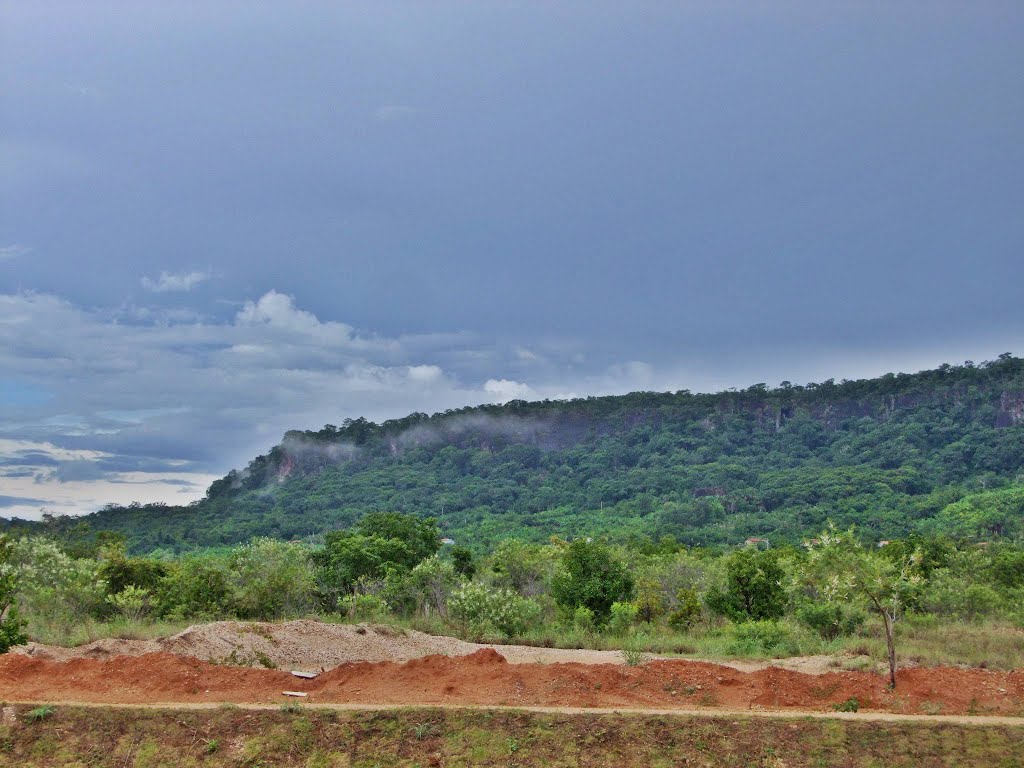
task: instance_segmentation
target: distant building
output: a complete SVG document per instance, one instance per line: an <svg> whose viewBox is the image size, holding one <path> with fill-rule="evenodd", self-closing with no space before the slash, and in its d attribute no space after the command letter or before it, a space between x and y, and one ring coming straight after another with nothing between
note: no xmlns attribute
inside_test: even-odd
<svg viewBox="0 0 1024 768"><path fill-rule="evenodd" d="M745 546L764 549L770 549L770 543L768 539L752 537L745 540Z"/></svg>
<svg viewBox="0 0 1024 768"><path fill-rule="evenodd" d="M890 544L890 540L880 540L877 545L878 548L882 548Z"/></svg>
<svg viewBox="0 0 1024 768"><path fill-rule="evenodd" d="M445 537L440 540L441 544L444 545L450 546L455 544L455 540L451 538Z"/></svg>

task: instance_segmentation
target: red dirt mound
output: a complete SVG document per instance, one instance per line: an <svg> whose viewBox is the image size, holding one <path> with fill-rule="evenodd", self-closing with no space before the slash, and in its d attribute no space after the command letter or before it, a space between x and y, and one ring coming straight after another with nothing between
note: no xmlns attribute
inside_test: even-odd
<svg viewBox="0 0 1024 768"><path fill-rule="evenodd" d="M113 703L230 702L244 703L281 702L283 690L307 691L309 703L450 704L688 708L700 706L739 708L830 710L834 705L856 697L862 709L953 714L1024 714L1024 671L1005 672L922 667L901 672L897 692L887 691L884 676L863 672L839 672L815 675L774 668L748 673L715 664L686 661L656 661L636 667L596 664L509 664L496 650L484 649L463 657L430 656L404 663L385 662L344 664L308 681L282 671L221 666L165 653L105 659L80 658L65 662L9 654L0 657L0 699L13 700L82 701Z"/></svg>

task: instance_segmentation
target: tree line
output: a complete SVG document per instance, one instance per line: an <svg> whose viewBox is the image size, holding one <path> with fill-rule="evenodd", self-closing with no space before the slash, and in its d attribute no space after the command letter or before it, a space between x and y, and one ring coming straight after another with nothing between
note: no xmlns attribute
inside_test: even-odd
<svg viewBox="0 0 1024 768"><path fill-rule="evenodd" d="M312 615L347 621L416 621L424 628L476 640L588 645L602 639L619 645L692 652L691 642L713 642L718 654L746 656L783 655L834 648L845 638L875 635L886 642L891 682L895 686L899 626L906 616L928 616L963 623L994 621L1024 625L1024 547L1006 539L985 543L933 535L879 543L861 538L856 531L828 526L800 545L764 549L758 545L719 549L685 546L668 536L622 545L591 537L535 543L509 538L482 555L462 546L445 546L436 521L404 513L367 514L354 527L329 533L321 546L261 538L234 547L182 556L129 555L120 536L110 533L86 543L31 536L0 541L0 593L5 599L0 628L0 647L19 643L26 637L57 638L89 622L197 621L226 618L274 620Z"/></svg>

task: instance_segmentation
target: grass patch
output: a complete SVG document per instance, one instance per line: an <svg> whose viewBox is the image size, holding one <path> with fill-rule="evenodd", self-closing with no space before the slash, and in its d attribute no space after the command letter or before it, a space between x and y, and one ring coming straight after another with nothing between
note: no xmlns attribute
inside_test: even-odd
<svg viewBox="0 0 1024 768"><path fill-rule="evenodd" d="M786 766L792 768L951 766L1022 766L1024 728L926 723L718 717L676 717L632 715L565 715L499 711L460 711L423 708L362 712L305 708L301 717L273 710L165 710L62 707L48 719L52 728L10 727L0 742L0 764L38 768L74 764L100 768L129 765L190 766L288 765L366 767L377 765L401 768L432 765L509 766L555 768L584 765L649 766ZM29 708L22 708L19 719L24 720Z"/></svg>

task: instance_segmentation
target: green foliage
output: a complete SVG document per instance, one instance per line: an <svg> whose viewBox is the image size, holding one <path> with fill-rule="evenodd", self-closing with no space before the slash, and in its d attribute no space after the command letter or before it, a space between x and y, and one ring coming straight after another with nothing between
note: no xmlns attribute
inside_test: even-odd
<svg viewBox="0 0 1024 768"><path fill-rule="evenodd" d="M160 585L158 592L158 610L161 615L169 617L211 618L231 613L233 609L231 578L225 558L190 556L170 564L166 575Z"/></svg>
<svg viewBox="0 0 1024 768"><path fill-rule="evenodd" d="M854 634L863 624L866 618L862 610L844 603L830 602L807 601L799 605L795 611L796 618L803 624L816 632L825 640L833 640L840 637Z"/></svg>
<svg viewBox="0 0 1024 768"><path fill-rule="evenodd" d="M861 380L764 387L715 394L645 393L562 402L512 403L463 409L430 417L420 413L376 425L361 418L317 431L288 433L280 445L212 485L205 500L188 508L147 505L108 508L80 520L9 523L20 529L66 537L78 554L87 554L102 530L125 536L131 552L231 545L258 536L297 539L353 525L376 510L401 510L420 518L440 515L444 532L480 552L509 537L541 543L551 536L672 537L686 545L734 545L751 536L795 544L833 520L842 528L854 524L870 539L904 539L914 532L990 538L1019 534L1024 432L1016 409L1024 390L1024 361L1004 355L993 362ZM389 526L378 526L374 535L393 539Z"/></svg>
<svg viewBox="0 0 1024 768"><path fill-rule="evenodd" d="M727 649L729 654L741 656L771 656L776 657L796 655L800 653L799 637L789 624L773 620L745 621L734 625L730 629L731 640Z"/></svg>
<svg viewBox="0 0 1024 768"><path fill-rule="evenodd" d="M330 606L343 595L351 591L359 580L383 580L391 574L408 572L424 559L435 554L440 547L440 533L433 519L421 520L413 516L394 513L374 513L366 516L353 530L336 531L326 534L324 548L313 555L314 562L319 566L319 580L325 603Z"/></svg>
<svg viewBox="0 0 1024 768"><path fill-rule="evenodd" d="M416 611L428 617L432 614L446 616L448 599L452 592L463 579L452 562L441 559L435 555L427 558L416 565L409 574L406 581L415 602Z"/></svg>
<svg viewBox="0 0 1024 768"><path fill-rule="evenodd" d="M342 597L339 602L338 610L352 620L363 621L383 621L389 614L389 606L379 595L354 593Z"/></svg>
<svg viewBox="0 0 1024 768"><path fill-rule="evenodd" d="M466 624L471 635L481 637L496 635L505 638L511 638L524 632L529 623L537 617L540 611L539 605L533 600L524 598L510 590L490 587L483 584L470 582L463 585L452 594L449 600L449 607L453 618Z"/></svg>
<svg viewBox="0 0 1024 768"><path fill-rule="evenodd" d="M810 544L803 577L816 584L822 597L829 601L845 601L855 598L865 599L871 610L883 619L887 646L891 688L896 686L896 658L894 625L909 603L914 600L923 582L920 572L920 554L917 550L909 556L893 559L865 549L855 537L852 529L841 533L831 526Z"/></svg>
<svg viewBox="0 0 1024 768"><path fill-rule="evenodd" d="M551 593L559 605L570 611L582 606L593 612L595 622L602 626L609 617L612 604L621 600L628 600L633 594L634 580L623 563L619 560L609 546L601 542L580 539L571 543L566 547L561 559L561 568L552 581Z"/></svg>
<svg viewBox="0 0 1024 768"><path fill-rule="evenodd" d="M616 602L611 605L610 618L608 625L608 630L613 634L622 635L627 633L630 629L636 623L639 611L637 605L629 602Z"/></svg>
<svg viewBox="0 0 1024 768"><path fill-rule="evenodd" d="M25 643L28 639L23 630L27 623L19 617L15 600L18 590L18 572L15 566L11 563L13 546L7 536L0 535L0 654L7 652L11 647Z"/></svg>
<svg viewBox="0 0 1024 768"><path fill-rule="evenodd" d="M716 612L738 621L752 620L756 621L778 619L785 613L787 600L784 582L786 575L779 563L778 554L773 550L760 550L748 547L736 551L726 560L727 581L725 589L711 592L707 599L708 607Z"/></svg>
<svg viewBox="0 0 1024 768"><path fill-rule="evenodd" d="M152 606L152 596L149 590L133 585L129 585L116 594L107 595L106 602L112 606L119 615L130 621L138 621L150 613Z"/></svg>
<svg viewBox="0 0 1024 768"><path fill-rule="evenodd" d="M985 492L968 496L961 500L944 508L935 518L935 527L962 538L973 537L983 538L998 537L1011 537L1024 530L1024 486L1015 486L1007 488Z"/></svg>
<svg viewBox="0 0 1024 768"><path fill-rule="evenodd" d="M100 578L106 582L109 596L124 592L127 587L135 587L155 593L161 581L167 574L167 565L163 562L148 558L128 557L123 545L115 544L101 550L102 562L99 572Z"/></svg>
<svg viewBox="0 0 1024 768"><path fill-rule="evenodd" d="M645 655L641 649L631 647L627 647L622 650L623 659L626 665L632 667L640 666L645 661Z"/></svg>
<svg viewBox="0 0 1024 768"><path fill-rule="evenodd" d="M634 602L636 609L636 619L648 623L656 620L665 613L665 595L663 586L661 582L652 578L640 578L635 585L636 598Z"/></svg>
<svg viewBox="0 0 1024 768"><path fill-rule="evenodd" d="M453 546L450 552L450 557L454 568L457 573L467 578L471 578L475 575L476 569L472 552L469 548L462 546Z"/></svg>
<svg viewBox="0 0 1024 768"><path fill-rule="evenodd" d="M584 605L580 605L573 611L572 618L572 627L576 630L583 633L591 633L597 630L597 623L595 614L591 609Z"/></svg>
<svg viewBox="0 0 1024 768"><path fill-rule="evenodd" d="M856 697L852 697L842 702L833 705L833 709L840 712L859 712L860 702Z"/></svg>
<svg viewBox="0 0 1024 768"><path fill-rule="evenodd" d="M230 570L234 594L233 603L239 618L260 619L272 619L300 615L311 607L314 588L314 579L307 549L298 544L262 538L236 548L230 556Z"/></svg>
<svg viewBox="0 0 1024 768"><path fill-rule="evenodd" d="M101 562L90 558L71 558L54 541L35 536L22 538L11 543L5 559L14 572L13 578L17 588L15 599L22 612L29 620L29 630L41 625L56 624L67 626L81 623L89 617L103 614L107 586L100 575Z"/></svg>
<svg viewBox="0 0 1024 768"><path fill-rule="evenodd" d="M679 631L687 631L699 619L702 613L702 604L696 590L692 588L681 588L676 592L675 607L668 615L668 625Z"/></svg>
<svg viewBox="0 0 1024 768"><path fill-rule="evenodd" d="M55 711L53 707L49 705L43 705L32 709L25 713L25 719L30 722L35 723L41 722L51 717Z"/></svg>
<svg viewBox="0 0 1024 768"><path fill-rule="evenodd" d="M491 577L497 585L516 591L528 597L534 597L547 592L559 562L559 552L553 547L530 543L516 539L506 539L498 543L490 558L491 568Z"/></svg>

